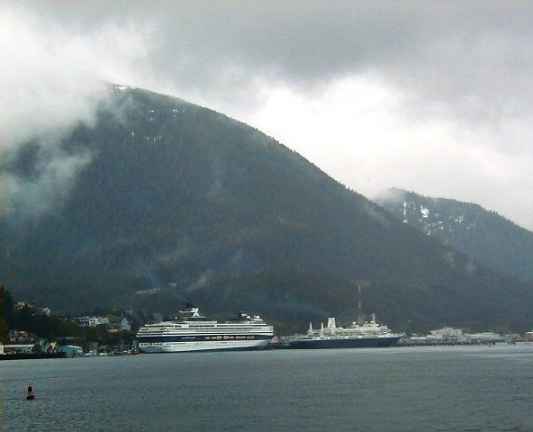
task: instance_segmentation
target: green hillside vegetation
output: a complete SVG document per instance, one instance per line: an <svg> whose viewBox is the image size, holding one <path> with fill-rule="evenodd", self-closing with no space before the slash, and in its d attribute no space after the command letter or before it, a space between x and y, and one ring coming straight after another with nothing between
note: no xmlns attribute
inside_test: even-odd
<svg viewBox="0 0 533 432"><path fill-rule="evenodd" d="M61 142L65 154L91 154L91 162L80 172L66 200L38 219L22 218L24 209L14 203L11 213L0 222L0 273L18 296L70 312L85 311L97 306L141 309L170 313L189 300L209 313L227 314L240 310L260 312L270 319L304 327L309 319L318 320L334 315L343 319L354 318L355 281L368 281L364 294L365 309L398 328L427 328L450 323L478 328L489 326L525 328L531 324L532 291L524 284L473 264L471 259L410 227L361 195L344 187L293 151L255 129L213 111L172 98L137 89L114 91L110 100L102 105L95 127L79 125ZM2 165L1 172L38 182L43 154L37 140Z"/></svg>
<svg viewBox="0 0 533 432"><path fill-rule="evenodd" d="M7 317L11 309L10 304L10 298L8 293L4 286L0 285L0 343L5 344L9 341L8 340L9 328L7 322Z"/></svg>
<svg viewBox="0 0 533 432"><path fill-rule="evenodd" d="M10 329L23 330L42 338L51 339L59 337L77 337L81 336L83 332L81 328L73 322L58 316L48 316L37 313L32 307L28 306L16 308L14 300L9 291L6 290L4 286L0 286L0 328L2 331L0 335L2 343L8 343L8 333Z"/></svg>
<svg viewBox="0 0 533 432"><path fill-rule="evenodd" d="M4 286L0 286L0 314L1 318L0 329L0 342L7 343L9 330L19 330L49 341L58 341L63 342L67 340L88 347L91 342L107 345L116 346L123 342L131 343L135 334L131 332L109 332L105 325L93 327L82 327L76 322L63 316L55 315L45 315L32 305L26 304L22 307L17 307L10 293Z"/></svg>

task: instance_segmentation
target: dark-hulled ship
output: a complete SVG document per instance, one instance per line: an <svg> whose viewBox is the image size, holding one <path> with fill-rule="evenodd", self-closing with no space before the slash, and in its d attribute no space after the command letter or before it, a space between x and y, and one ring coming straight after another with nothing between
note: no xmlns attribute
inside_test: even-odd
<svg viewBox="0 0 533 432"><path fill-rule="evenodd" d="M353 322L348 327L337 327L335 318L329 318L325 328L321 322L320 329L314 330L311 323L306 335L296 335L286 339L289 348L311 349L330 348L356 348L389 347L395 345L403 335L394 333L385 325L376 321L374 313L369 320Z"/></svg>

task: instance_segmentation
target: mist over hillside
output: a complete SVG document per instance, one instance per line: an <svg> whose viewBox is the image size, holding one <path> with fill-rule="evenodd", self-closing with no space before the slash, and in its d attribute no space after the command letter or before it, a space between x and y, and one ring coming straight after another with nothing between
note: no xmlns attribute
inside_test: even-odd
<svg viewBox="0 0 533 432"><path fill-rule="evenodd" d="M0 165L0 175L19 185L0 213L0 273L4 282L16 295L69 312L87 311L97 306L131 307L164 312L174 311L184 302L194 302L213 314L242 310L258 311L271 319L300 323L335 315L343 319L353 318L356 281L365 281L364 308L398 328L425 328L445 324L525 328L531 324L532 290L514 278L501 276L396 218L382 208L340 184L293 151L255 129L216 112L177 99L139 89L113 86L97 113L94 124L80 124L61 137L52 150L41 143L42 136L27 142L20 151L14 152ZM45 160L60 160L52 165Z"/></svg>
<svg viewBox="0 0 533 432"><path fill-rule="evenodd" d="M404 222L420 230L428 236L434 237L445 244L463 252L482 264L501 273L513 276L525 281L533 281L533 233L492 211L487 210L476 204L447 199L427 197L415 193L397 189L391 189L376 200L380 204Z"/></svg>

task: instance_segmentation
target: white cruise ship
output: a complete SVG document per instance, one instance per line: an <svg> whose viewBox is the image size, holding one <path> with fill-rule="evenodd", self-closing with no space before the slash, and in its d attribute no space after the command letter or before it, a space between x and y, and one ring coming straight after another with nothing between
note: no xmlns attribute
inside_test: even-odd
<svg viewBox="0 0 533 432"><path fill-rule="evenodd" d="M180 312L182 318L171 321L147 324L140 328L136 336L140 352L148 353L177 352L220 350L249 350L265 348L270 342L273 336L273 326L266 323L257 315L252 316L241 313L238 321L221 322L208 320L201 315L198 308L191 308Z"/></svg>

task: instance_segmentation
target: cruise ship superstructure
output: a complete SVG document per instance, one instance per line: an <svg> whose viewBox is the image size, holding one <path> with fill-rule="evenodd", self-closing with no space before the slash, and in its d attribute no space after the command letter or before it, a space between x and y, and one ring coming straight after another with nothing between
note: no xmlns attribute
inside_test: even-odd
<svg viewBox="0 0 533 432"><path fill-rule="evenodd" d="M321 324L320 329L314 330L311 323L306 335L288 337L288 344L289 348L348 348L371 347L388 347L396 344L403 334L395 334L385 325L377 322L373 314L370 320L364 321L352 322L348 327L337 327L335 318L329 318L326 328Z"/></svg>
<svg viewBox="0 0 533 432"><path fill-rule="evenodd" d="M199 309L194 307L180 312L181 317L173 321L168 321L144 325L139 330L137 334L138 347L141 352L151 353L199 351L222 350L250 350L264 348L268 346L274 334L273 326L266 323L257 315L240 314L239 319L235 321L221 322L208 320L200 314Z"/></svg>
<svg viewBox="0 0 533 432"><path fill-rule="evenodd" d="M307 334L291 336L286 339L286 343L289 348L302 348L306 349L323 348L349 348L372 347L388 347L396 344L404 335L392 332L387 325L380 323L376 320L375 314L370 314L370 319L366 319L363 313L362 300L362 284L357 282L357 320L345 327L337 327L335 317L329 317L325 328L322 322L319 330L314 330L311 322Z"/></svg>

